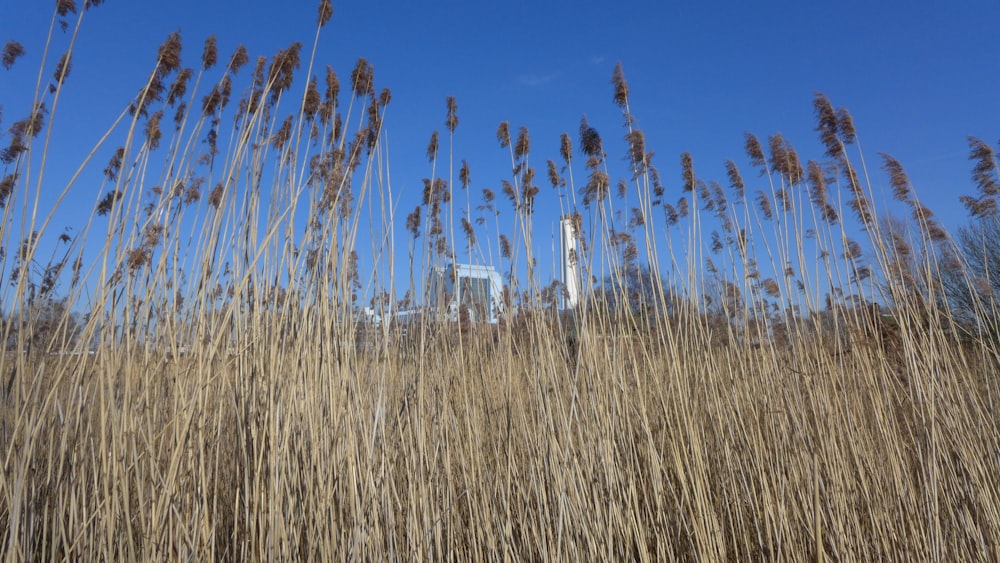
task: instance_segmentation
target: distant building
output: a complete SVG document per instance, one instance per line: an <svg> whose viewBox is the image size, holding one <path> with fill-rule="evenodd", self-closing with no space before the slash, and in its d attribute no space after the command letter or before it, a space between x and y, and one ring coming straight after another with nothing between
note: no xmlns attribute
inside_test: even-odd
<svg viewBox="0 0 1000 563"><path fill-rule="evenodd" d="M432 311L443 312L447 320L457 322L462 308L466 309L472 322L496 324L505 312L502 296L503 288L501 275L492 267L466 264L449 264L445 266L432 269L426 290L425 301Z"/></svg>
<svg viewBox="0 0 1000 563"><path fill-rule="evenodd" d="M563 303L563 309L573 309L579 304L580 282L578 259L577 240L578 235L574 226L572 216L564 215L560 221L560 248L561 252L560 271L564 290Z"/></svg>

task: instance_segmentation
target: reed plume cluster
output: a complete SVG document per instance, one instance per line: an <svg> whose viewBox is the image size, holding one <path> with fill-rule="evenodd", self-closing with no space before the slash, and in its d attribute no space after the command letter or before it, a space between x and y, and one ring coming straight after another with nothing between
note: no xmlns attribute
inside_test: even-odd
<svg viewBox="0 0 1000 563"><path fill-rule="evenodd" d="M660 176L620 64L611 75L611 101L623 120L621 157L587 118L557 139L532 139L527 126L498 125L498 160L510 164L510 176L474 180L469 159L455 159L459 103L448 95L442 113L447 138L433 131L426 150L430 172L411 212L397 215L384 127L392 97L366 59L359 59L343 89L335 69L318 67L315 43L335 13L329 0L318 2L314 45L292 44L269 57L253 57L242 44L227 58L213 35L202 42L199 62L186 67L181 33L171 34L151 58L151 71L65 185L54 185L45 169L79 156L47 154L61 96L87 95L87 85L71 72L76 36L102 2L58 0L53 17L74 33L48 36L48 43L69 42L64 53L41 61L51 80L0 134L0 344L0 549L9 560L216 559L501 559L611 560L720 559L963 560L1000 558L1000 427L997 416L1000 331L994 265L999 177L994 147L970 137L973 191L962 199L976 228L954 238L925 206L900 161L882 153L881 173L867 169L851 115L819 93L813 100L822 155L806 160L783 135L744 136L745 158L718 163L722 183L709 178L714 166L685 151L675 172ZM505 275L499 323L484 323L472 304L432 308L453 296L426 281L458 260L496 264ZM574 237L580 304L565 308L568 279L547 279L538 261L548 259L533 235L544 202L557 201ZM56 209L83 199L81 176L101 183L83 224L56 225ZM27 47L11 39L2 50L2 72L14 72ZM904 214L880 216L875 194L883 182ZM535 185L538 162L544 162L551 191ZM407 272L396 271L396 254L409 256Z"/></svg>

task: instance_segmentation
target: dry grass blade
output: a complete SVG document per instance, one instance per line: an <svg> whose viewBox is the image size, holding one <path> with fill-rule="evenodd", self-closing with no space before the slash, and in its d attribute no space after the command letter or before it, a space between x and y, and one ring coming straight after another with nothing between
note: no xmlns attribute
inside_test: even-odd
<svg viewBox="0 0 1000 563"><path fill-rule="evenodd" d="M622 66L613 72L611 113L625 113L625 154L608 156L599 131L582 117L576 145L565 132L544 160L552 192L536 187L528 129L501 122L495 135L512 168L472 205L470 161L454 159L450 140L445 174L436 131L425 149L432 171L398 213L385 127L390 90L375 91L372 65L359 58L342 107L339 76L327 66L322 88L298 42L257 63L251 76L237 74L251 59L242 45L222 68L214 36L205 41L199 72L182 67L180 34L164 42L139 94L80 167L100 180L83 223L62 230L22 217L27 201L42 201L35 162L47 162L37 135L51 128L60 87L44 96L5 132L0 185L0 457L0 550L11 560L493 560L966 560L995 558L1000 551L999 428L996 421L1000 358L998 182L995 151L984 142L969 138L976 194L962 199L977 221L953 238L921 203L900 162L882 154L884 173L907 218L882 217L863 162L842 149L856 139L853 120L819 93L813 101L824 158L803 161L782 135L743 138L746 161L762 174L746 181L735 161L725 161L727 184L696 176L691 153L683 152L661 183L643 132L634 128ZM550 230L543 208L559 198L561 217L548 257L532 233ZM458 103L448 96L445 127L456 132ZM9 42L1 57L8 69L25 49ZM332 3L320 1L316 32L333 17ZM461 264L493 258L507 269L500 272ZM574 185L574 149L584 156L584 180ZM453 210L455 171L468 205ZM56 68L56 86L69 74L71 49ZM56 14L75 13L75 2L59 0ZM408 258L409 271L396 272L395 255ZM562 275L543 279L549 261Z"/></svg>

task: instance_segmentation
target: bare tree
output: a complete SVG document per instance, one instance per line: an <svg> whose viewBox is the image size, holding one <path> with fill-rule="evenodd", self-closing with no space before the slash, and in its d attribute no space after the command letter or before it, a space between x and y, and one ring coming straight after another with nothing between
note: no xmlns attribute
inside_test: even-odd
<svg viewBox="0 0 1000 563"><path fill-rule="evenodd" d="M1000 291L1000 216L986 216L958 229L955 239L958 256L945 254L942 281L951 308L957 318L993 333L997 333L998 305L996 298Z"/></svg>

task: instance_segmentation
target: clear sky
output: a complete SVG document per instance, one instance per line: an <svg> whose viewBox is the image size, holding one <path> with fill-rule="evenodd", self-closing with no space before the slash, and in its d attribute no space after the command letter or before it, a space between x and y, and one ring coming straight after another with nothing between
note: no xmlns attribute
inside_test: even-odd
<svg viewBox="0 0 1000 563"><path fill-rule="evenodd" d="M432 130L444 131L446 95L458 98L455 157L469 159L475 193L485 186L499 191L500 180L510 177L509 154L496 143L496 127L503 120L529 127L542 204L555 222L556 202L545 180L545 159L558 159L559 134L575 134L582 114L602 133L611 162L622 162L625 154L621 114L612 102L611 73L620 60L631 89L631 107L669 192L680 195L680 152L691 152L698 177L725 182L724 159L733 158L753 177L742 147L745 130L762 137L779 132L797 148L803 160L822 157L811 104L814 92L825 92L834 104L851 110L869 166L877 166L879 150L894 155L906 166L918 195L952 229L966 220L957 196L973 192L966 136L975 135L996 146L1000 133L1000 7L997 0L781 2L521 1L502 2L381 0L334 2L334 13L319 42L318 65L332 65L345 83L358 57L366 57L374 65L376 86L393 91L385 128L389 141L393 190L404 194L399 211L406 213L418 203L423 179L431 174L424 152ZM197 68L204 38L215 33L222 62L242 42L253 56L270 56L296 39L309 48L315 31L317 0L267 1L251 0L109 0L87 13L60 112L56 151L76 163L133 96L154 65L158 46L172 30L182 32L185 64ZM4 1L0 41L19 40L29 52L11 71L0 70L0 100L5 128L26 113L54 1ZM78 196L81 209L91 210L93 193ZM889 191L883 174L873 175L875 189ZM548 231L542 210L535 232Z"/></svg>

